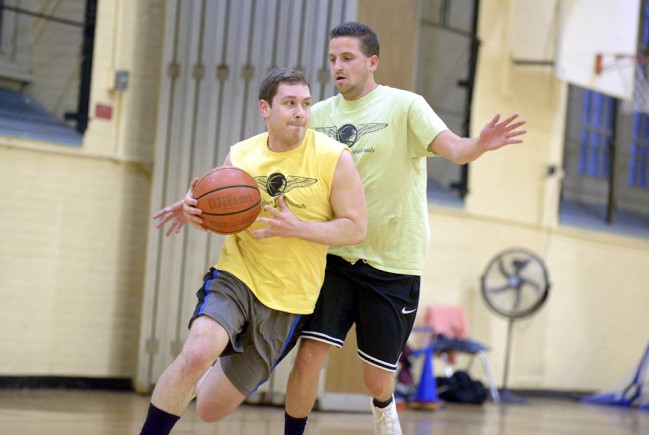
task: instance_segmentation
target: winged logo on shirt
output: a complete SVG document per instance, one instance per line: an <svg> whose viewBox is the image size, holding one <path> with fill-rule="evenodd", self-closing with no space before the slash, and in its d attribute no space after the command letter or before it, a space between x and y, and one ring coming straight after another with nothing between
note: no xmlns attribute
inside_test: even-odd
<svg viewBox="0 0 649 435"><path fill-rule="evenodd" d="M307 187L317 183L317 179L298 176L287 176L287 177L280 173L274 173L268 176L258 176L254 178L258 186L272 197L276 197L289 192L294 189Z"/></svg>
<svg viewBox="0 0 649 435"><path fill-rule="evenodd" d="M352 124L346 124L339 128L335 126L325 127L316 127L315 130L325 134L334 139L346 145L351 148L359 141L361 137L369 133L378 131L387 127L388 123L367 123L363 124L359 124L357 127Z"/></svg>

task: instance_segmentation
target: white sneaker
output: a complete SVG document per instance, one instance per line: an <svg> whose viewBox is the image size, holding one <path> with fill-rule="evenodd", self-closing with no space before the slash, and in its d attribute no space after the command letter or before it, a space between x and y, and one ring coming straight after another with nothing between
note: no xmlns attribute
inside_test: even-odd
<svg viewBox="0 0 649 435"><path fill-rule="evenodd" d="M384 408L378 408L373 404L373 400L371 398L371 406L373 414L374 426L374 435L402 435L402 432L394 399L391 404Z"/></svg>

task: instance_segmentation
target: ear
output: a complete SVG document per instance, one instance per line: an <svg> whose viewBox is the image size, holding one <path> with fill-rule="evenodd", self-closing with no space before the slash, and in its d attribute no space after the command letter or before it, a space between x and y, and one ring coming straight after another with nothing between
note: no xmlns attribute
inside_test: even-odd
<svg viewBox="0 0 649 435"><path fill-rule="evenodd" d="M374 72L377 70L378 66L379 59L378 56L374 55L373 55L369 58L370 64L370 71Z"/></svg>
<svg viewBox="0 0 649 435"><path fill-rule="evenodd" d="M269 116L270 108L270 104L266 101L262 99L262 100L259 101L259 109L263 117L266 118Z"/></svg>

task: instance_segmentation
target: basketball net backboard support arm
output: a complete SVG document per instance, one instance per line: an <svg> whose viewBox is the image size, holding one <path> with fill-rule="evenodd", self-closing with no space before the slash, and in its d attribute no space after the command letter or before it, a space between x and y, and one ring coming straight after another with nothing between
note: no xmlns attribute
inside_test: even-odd
<svg viewBox="0 0 649 435"><path fill-rule="evenodd" d="M626 68L640 64L646 64L649 60L649 55L642 56L642 55L627 54L621 53L607 53L597 52L595 54L594 71L597 76L609 71L621 68Z"/></svg>

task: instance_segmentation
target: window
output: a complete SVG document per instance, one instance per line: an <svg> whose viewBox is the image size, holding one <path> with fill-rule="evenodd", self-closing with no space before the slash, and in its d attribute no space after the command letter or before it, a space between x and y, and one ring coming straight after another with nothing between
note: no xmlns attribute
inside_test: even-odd
<svg viewBox="0 0 649 435"><path fill-rule="evenodd" d="M0 134L80 146L83 133L87 128L90 84L96 15L97 0L62 0L44 3L36 0L25 1L17 0L0 0Z"/></svg>
<svg viewBox="0 0 649 435"><path fill-rule="evenodd" d="M478 47L477 26L478 0L433 0L422 3L421 25L419 48L419 57L416 86L417 93L421 94L452 131L461 136L469 136L470 111L474 82ZM428 195L431 200L452 205L461 205L461 201L467 193L468 181L468 165L456 165L442 158L431 158L427 160L428 178Z"/></svg>
<svg viewBox="0 0 649 435"><path fill-rule="evenodd" d="M601 179L608 179L610 172L610 167L613 143L613 137L616 103L615 99L593 91L584 91L584 103L582 111L582 122L580 138L579 174Z"/></svg>
<svg viewBox="0 0 649 435"><path fill-rule="evenodd" d="M564 169L565 175L562 186L560 220L564 224L616 231L642 237L649 237L649 115L637 112L628 113L617 99L572 85L569 92L569 102L564 155Z"/></svg>
<svg viewBox="0 0 649 435"><path fill-rule="evenodd" d="M629 186L641 189L649 189L649 114L634 113L633 118L631 147L629 161L628 182Z"/></svg>

